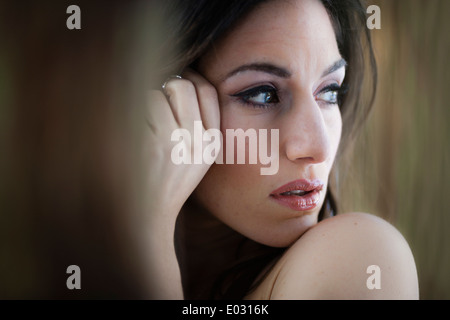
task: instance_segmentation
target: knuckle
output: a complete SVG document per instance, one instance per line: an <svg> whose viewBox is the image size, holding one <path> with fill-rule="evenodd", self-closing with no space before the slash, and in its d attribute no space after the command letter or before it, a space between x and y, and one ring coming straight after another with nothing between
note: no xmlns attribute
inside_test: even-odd
<svg viewBox="0 0 450 320"><path fill-rule="evenodd" d="M190 81L186 79L175 79L177 80L172 80L168 82L166 86L166 90L167 94L172 95L176 93L177 92L181 92L189 94L194 93L195 93L195 89L194 84Z"/></svg>
<svg viewBox="0 0 450 320"><path fill-rule="evenodd" d="M193 83L189 80L185 79L180 79L179 82L180 89L189 94L192 94L196 92L195 87Z"/></svg>

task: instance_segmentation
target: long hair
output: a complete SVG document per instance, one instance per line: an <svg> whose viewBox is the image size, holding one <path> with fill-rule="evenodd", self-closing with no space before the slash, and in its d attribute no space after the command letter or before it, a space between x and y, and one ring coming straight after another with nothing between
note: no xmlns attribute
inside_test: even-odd
<svg viewBox="0 0 450 320"><path fill-rule="evenodd" d="M348 66L343 86L347 88L347 93L340 98L340 106L343 122L343 132L337 159L355 137L368 115L375 96L377 77L376 65L369 31L366 27L366 17L365 6L361 0L321 0L329 15L333 25L340 54L347 62ZM225 1L219 0L174 0L169 3L167 9L169 13L167 20L168 37L161 47L163 60L158 75L162 81L170 74L178 74L188 67L195 69L199 59L240 20L257 6L265 2L274 0L250 0L246 1L236 0ZM282 254L285 249L273 248L261 245L261 249L250 257L243 257L219 277L209 297L216 298L238 299L243 297L251 288L258 274L271 261ZM319 220L332 216L338 213L337 201L329 184L323 207L319 214Z"/></svg>

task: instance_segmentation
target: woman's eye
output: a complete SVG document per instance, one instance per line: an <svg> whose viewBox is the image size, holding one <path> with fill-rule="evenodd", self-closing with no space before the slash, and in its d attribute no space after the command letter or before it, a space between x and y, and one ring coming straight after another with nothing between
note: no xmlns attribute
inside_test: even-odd
<svg viewBox="0 0 450 320"><path fill-rule="evenodd" d="M316 100L321 101L328 104L338 104L339 102L340 96L345 92L343 88L337 84L332 84L322 89L316 96Z"/></svg>
<svg viewBox="0 0 450 320"><path fill-rule="evenodd" d="M317 96L319 101L320 100L330 104L337 104L338 100L338 91L327 91L325 92L319 93Z"/></svg>
<svg viewBox="0 0 450 320"><path fill-rule="evenodd" d="M237 97L243 102L247 104L253 105L254 107L265 108L269 107L271 103L274 104L279 102L277 91L278 90L271 86L259 86L261 87L252 88L231 96Z"/></svg>

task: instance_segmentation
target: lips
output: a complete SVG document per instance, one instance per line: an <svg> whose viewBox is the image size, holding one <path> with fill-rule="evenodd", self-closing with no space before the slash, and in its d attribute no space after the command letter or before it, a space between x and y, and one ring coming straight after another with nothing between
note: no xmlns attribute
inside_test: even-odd
<svg viewBox="0 0 450 320"><path fill-rule="evenodd" d="M299 179L301 180L296 180L284 185L279 188L275 190L270 194L271 198L280 204L289 208L296 211L308 211L314 209L318 204L320 200L320 194L323 188L324 184L320 179L313 180Z"/></svg>

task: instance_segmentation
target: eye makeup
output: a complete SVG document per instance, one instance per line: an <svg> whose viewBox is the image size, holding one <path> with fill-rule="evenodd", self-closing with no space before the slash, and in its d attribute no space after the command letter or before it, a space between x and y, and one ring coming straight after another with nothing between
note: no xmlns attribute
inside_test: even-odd
<svg viewBox="0 0 450 320"><path fill-rule="evenodd" d="M252 106L256 108L269 108L275 104L280 102L278 94L278 90L274 87L269 85L260 85L262 86L257 86L243 91L236 94L231 95L232 97L236 97L241 103Z"/></svg>
<svg viewBox="0 0 450 320"><path fill-rule="evenodd" d="M232 95L230 96L238 98L239 102L253 107L266 109L271 107L280 102L278 90L274 87L269 85L260 85L262 86L257 86ZM321 89L315 96L315 100L329 105L340 104L343 96L348 90L346 85L339 86L336 82Z"/></svg>
<svg viewBox="0 0 450 320"><path fill-rule="evenodd" d="M341 101L343 96L347 91L347 86L345 85L340 85L336 83L333 83L321 89L316 95L316 100L328 104L332 105L333 104L340 104Z"/></svg>

